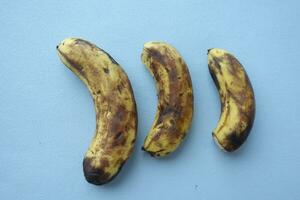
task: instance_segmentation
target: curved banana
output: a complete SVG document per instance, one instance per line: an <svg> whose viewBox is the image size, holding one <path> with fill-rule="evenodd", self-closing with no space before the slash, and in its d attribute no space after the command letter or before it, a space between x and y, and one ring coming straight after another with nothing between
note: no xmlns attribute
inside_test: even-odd
<svg viewBox="0 0 300 200"><path fill-rule="evenodd" d="M236 150L244 143L248 136L253 124L255 116L255 102L254 93L249 79L243 67L237 59L231 54L223 50L217 48L208 50L208 64L210 73L218 89L221 101L221 115L217 126L214 130L212 134L215 141L221 149L230 152Z"/></svg>
<svg viewBox="0 0 300 200"><path fill-rule="evenodd" d="M119 65L108 53L87 41L76 38L69 38L61 42L57 48L58 54L62 62L82 80L88 88L93 98L96 114L96 133L83 161L83 168L85 177L88 182L98 185L104 184L112 180L118 174L126 160L127 160L132 152L135 141L137 129L137 114L135 100L130 82L126 74Z"/></svg>
<svg viewBox="0 0 300 200"><path fill-rule="evenodd" d="M151 129L146 138L142 149L154 156L164 156L175 150L179 145L185 136L191 124L193 113L193 95L192 84L189 72L187 66L182 58L175 48L166 43L160 42L149 42L144 44L144 47L142 55L142 61L148 69L156 81L156 86L158 93L158 106L154 122Z"/></svg>

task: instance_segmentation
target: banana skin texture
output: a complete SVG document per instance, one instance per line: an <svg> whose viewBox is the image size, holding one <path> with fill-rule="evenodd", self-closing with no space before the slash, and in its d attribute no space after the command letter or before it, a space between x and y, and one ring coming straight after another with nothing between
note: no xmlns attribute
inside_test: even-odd
<svg viewBox="0 0 300 200"><path fill-rule="evenodd" d="M158 98L158 105L156 115L152 127L145 140L142 149L151 155L157 157L162 157L176 150L186 135L192 121L193 113L193 92L191 78L187 66L179 53L175 48L168 44L163 42L148 42L144 44L142 56L142 61L155 79Z"/></svg>
<svg viewBox="0 0 300 200"><path fill-rule="evenodd" d="M137 116L136 105L131 85L127 75L119 65L108 53L87 41L77 38L68 38L61 42L57 47L58 54L62 62L84 82L91 94L94 102L96 114L96 132L92 141L85 155L83 162L83 168L85 177L88 182L97 185L102 185L112 180L119 172L126 161L132 153L136 137L137 127Z"/></svg>
<svg viewBox="0 0 300 200"><path fill-rule="evenodd" d="M231 54L224 50L215 48L208 51L208 64L210 73L219 92L221 103L221 115L217 126L212 133L214 139L217 145L223 150L230 152L234 151L240 147L246 140L253 126L255 115L255 99L252 86L245 70L238 60Z"/></svg>

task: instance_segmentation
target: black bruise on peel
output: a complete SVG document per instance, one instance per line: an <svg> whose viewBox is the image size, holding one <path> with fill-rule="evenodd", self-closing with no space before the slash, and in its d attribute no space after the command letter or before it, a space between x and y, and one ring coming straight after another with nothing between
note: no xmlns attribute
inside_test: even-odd
<svg viewBox="0 0 300 200"><path fill-rule="evenodd" d="M221 67L221 66L222 65L218 64L224 60L220 58L217 58L213 57L213 60L215 65L218 69L220 73L221 74L222 74Z"/></svg>
<svg viewBox="0 0 300 200"><path fill-rule="evenodd" d="M85 177L88 182L97 185L101 185L106 183L112 180L109 173L104 172L102 169L98 168L94 168L91 163L91 159L87 158L84 158L83 164L84 174Z"/></svg>
<svg viewBox="0 0 300 200"><path fill-rule="evenodd" d="M123 133L122 132L118 132L114 137L115 140L116 138L116 140L121 137Z"/></svg>
<svg viewBox="0 0 300 200"><path fill-rule="evenodd" d="M180 116L180 112L181 113L179 108L173 106L167 105L164 107L161 105L160 104L161 114L157 120L157 124L161 124L159 123L163 122L164 118L167 118L169 114L170 115L174 115L172 116L176 119Z"/></svg>
<svg viewBox="0 0 300 200"><path fill-rule="evenodd" d="M231 147L228 147L229 145L225 146L224 147L225 150L229 152L235 151L237 149L246 141L249 135L254 123L255 114L253 114L253 116L250 121L249 124L243 132L243 133L238 136L236 132L233 132L226 137L226 141L227 140Z"/></svg>
<svg viewBox="0 0 300 200"><path fill-rule="evenodd" d="M109 69L107 68L103 68L103 70L107 75L109 73Z"/></svg>
<svg viewBox="0 0 300 200"><path fill-rule="evenodd" d="M175 81L177 81L177 74L175 70L170 70L169 75L170 80L174 82Z"/></svg>
<svg viewBox="0 0 300 200"><path fill-rule="evenodd" d="M230 152L235 150L242 145L245 140L244 138L245 134L241 134L241 136L239 137L236 132L233 132L227 136L226 140L230 141L230 145L228 145L225 147L224 148L228 151Z"/></svg>
<svg viewBox="0 0 300 200"><path fill-rule="evenodd" d="M109 173L105 173L103 170L99 169L97 169L91 166L91 159L87 158L84 158L83 163L84 175L87 181L90 183L97 185L103 185L110 182L119 174L125 163L125 161L122 162L118 170L111 178Z"/></svg>
<svg viewBox="0 0 300 200"><path fill-rule="evenodd" d="M152 59L157 61L163 65L167 65L166 58L165 56L161 54L158 50L150 48L151 49L146 49L146 50L148 53L148 57L151 57Z"/></svg>

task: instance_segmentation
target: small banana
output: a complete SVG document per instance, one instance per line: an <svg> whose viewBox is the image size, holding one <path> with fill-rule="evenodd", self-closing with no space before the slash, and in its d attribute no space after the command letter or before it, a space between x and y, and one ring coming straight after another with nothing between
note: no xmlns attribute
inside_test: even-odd
<svg viewBox="0 0 300 200"><path fill-rule="evenodd" d="M217 126L214 130L212 134L215 141L221 149L230 152L236 150L244 143L248 136L253 124L255 116L255 99L253 90L249 79L244 68L234 56L224 50L214 48L208 51L208 62L209 70L219 92L221 103L221 115Z"/></svg>
<svg viewBox="0 0 300 200"><path fill-rule="evenodd" d="M82 80L90 91L94 102L96 114L96 132L87 152L84 158L83 165L84 174L87 181L93 184L99 185L104 184L112 180L118 174L126 160L128 159L133 150L137 129L137 114L135 100L130 82L126 74L119 65L108 53L87 41L76 38L69 38L61 42L57 47L58 54L62 62Z"/></svg>
<svg viewBox="0 0 300 200"><path fill-rule="evenodd" d="M187 66L181 56L173 46L163 42L149 42L144 44L144 47L142 55L142 61L148 69L156 81L156 86L158 93L158 105L156 115L151 129L146 138L142 149L151 155L156 157L165 156L176 149L184 138L191 124L193 113L193 95L192 84L189 72Z"/></svg>

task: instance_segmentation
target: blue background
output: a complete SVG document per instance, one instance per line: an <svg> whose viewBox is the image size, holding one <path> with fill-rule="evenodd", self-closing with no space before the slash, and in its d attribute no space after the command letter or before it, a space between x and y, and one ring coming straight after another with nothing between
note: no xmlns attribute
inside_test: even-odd
<svg viewBox="0 0 300 200"><path fill-rule="evenodd" d="M54 199L129 199L198 199L300 199L300 125L299 121L300 101L299 76L300 40L300 1L253 0L249 1L233 0L229 1L205 0L174 1L168 0L136 1L83 1L59 0L45 1L35 0L27 1L23 0L17 1L1 0L0 7L0 93L0 199L28 200L37 199L47 200ZM82 171L82 159L94 133L95 117L92 99L83 83L61 63L56 53L56 46L61 40L71 36L82 37L100 46L112 55L125 69L132 83L137 103L139 118L138 136L134 153L117 178L110 184L100 187L89 184L85 181ZM151 40L166 41L174 45L181 53L189 67L193 83L195 98L195 113L191 130L178 151L165 159L155 159L142 152L140 148L154 118L157 100L154 81L139 59L144 43ZM216 125L220 114L220 104L218 94L207 68L207 49L213 47L224 48L236 55L245 67L252 82L256 94L257 112L255 123L250 136L245 144L235 153L222 153L212 141L211 132Z"/></svg>

